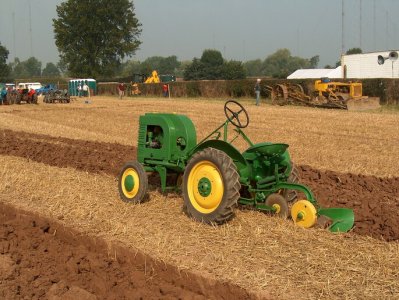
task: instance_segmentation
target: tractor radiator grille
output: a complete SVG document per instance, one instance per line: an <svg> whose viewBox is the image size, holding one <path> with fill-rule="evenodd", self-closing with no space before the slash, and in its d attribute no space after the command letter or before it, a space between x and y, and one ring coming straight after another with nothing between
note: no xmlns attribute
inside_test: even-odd
<svg viewBox="0 0 399 300"><path fill-rule="evenodd" d="M138 147L145 147L146 139L146 128L147 126L143 124L140 124L139 128L138 139Z"/></svg>

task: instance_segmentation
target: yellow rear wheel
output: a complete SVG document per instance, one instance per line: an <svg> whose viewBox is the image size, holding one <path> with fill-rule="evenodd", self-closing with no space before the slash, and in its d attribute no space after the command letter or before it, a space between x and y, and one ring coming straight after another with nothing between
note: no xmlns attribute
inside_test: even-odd
<svg viewBox="0 0 399 300"><path fill-rule="evenodd" d="M240 186L239 176L234 163L230 157L222 151L212 148L206 148L193 156L189 162L184 173L183 184L184 210L188 215L196 220L207 223L213 223L220 224L225 222L232 218L234 214L234 208L238 202Z"/></svg>
<svg viewBox="0 0 399 300"><path fill-rule="evenodd" d="M192 169L188 177L187 186L188 195L191 203L195 209L201 213L207 214L213 212L219 206L224 194L223 178L219 170L215 164L209 161L204 160L197 163Z"/></svg>
<svg viewBox="0 0 399 300"><path fill-rule="evenodd" d="M317 211L315 207L310 201L306 200L300 200L293 204L293 205L291 209L291 216L295 224L301 227L308 228L314 226L317 220Z"/></svg>

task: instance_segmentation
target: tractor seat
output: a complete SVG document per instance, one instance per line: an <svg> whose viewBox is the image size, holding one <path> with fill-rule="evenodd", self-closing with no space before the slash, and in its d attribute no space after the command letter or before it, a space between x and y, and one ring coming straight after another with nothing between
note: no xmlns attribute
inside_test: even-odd
<svg viewBox="0 0 399 300"><path fill-rule="evenodd" d="M258 153L262 155L271 157L272 156L279 156L283 154L289 146L288 144L278 143L274 144L274 143L263 142L265 143L259 143L252 146L248 148L245 152L248 153Z"/></svg>

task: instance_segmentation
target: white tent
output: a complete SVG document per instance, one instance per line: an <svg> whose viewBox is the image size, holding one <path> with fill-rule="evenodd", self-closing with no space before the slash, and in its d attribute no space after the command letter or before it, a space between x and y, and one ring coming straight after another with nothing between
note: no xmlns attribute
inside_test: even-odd
<svg viewBox="0 0 399 300"><path fill-rule="evenodd" d="M300 69L296 71L287 77L287 79L319 79L324 77L331 78L343 78L342 67L340 66L335 69Z"/></svg>

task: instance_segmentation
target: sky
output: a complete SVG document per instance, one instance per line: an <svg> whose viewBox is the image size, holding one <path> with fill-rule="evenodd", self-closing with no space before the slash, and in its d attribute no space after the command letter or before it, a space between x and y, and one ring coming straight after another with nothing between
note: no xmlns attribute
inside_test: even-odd
<svg viewBox="0 0 399 300"><path fill-rule="evenodd" d="M244 61L258 59L262 60L280 48L288 48L294 56L309 58L315 55L320 55L319 68L328 64L333 65L339 60L341 52L354 47L360 47L366 52L393 50L399 49L398 15L399 9L399 0L344 0L343 36L342 33L342 0L133 0L136 16L141 24L142 33L139 38L142 42L140 48L131 59L142 61L151 56L166 56L176 55L179 60L191 60L195 57L200 57L204 49L218 49L225 59ZM9 50L9 62L17 57L22 61L34 56L42 62L44 67L47 62L57 63L59 59L53 32L52 19L57 17L56 8L63 0L0 0L0 43Z"/></svg>

